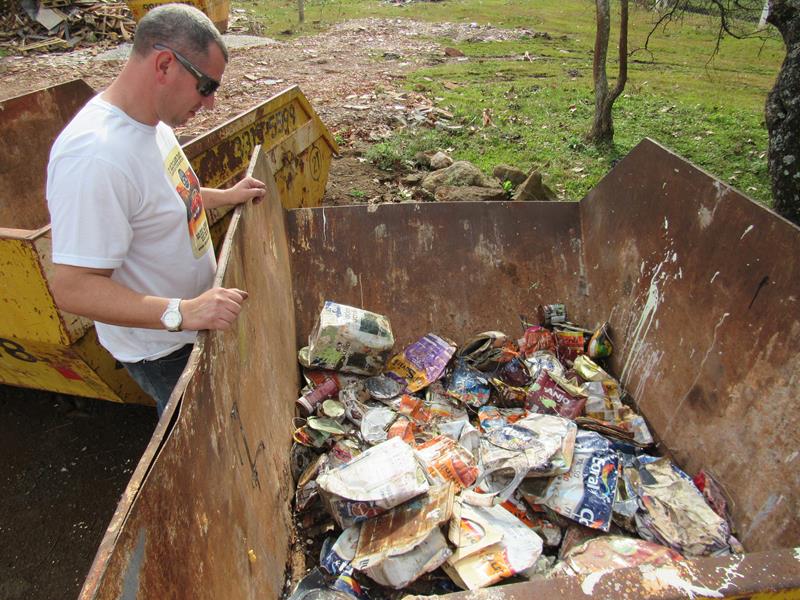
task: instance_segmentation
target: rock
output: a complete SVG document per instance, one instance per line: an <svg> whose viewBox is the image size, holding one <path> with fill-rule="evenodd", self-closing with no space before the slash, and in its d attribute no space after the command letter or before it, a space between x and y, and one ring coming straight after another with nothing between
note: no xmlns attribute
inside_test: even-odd
<svg viewBox="0 0 800 600"><path fill-rule="evenodd" d="M438 170L446 168L453 164L452 158L447 155L443 152L438 152L432 156L430 160L430 166L432 170Z"/></svg>
<svg viewBox="0 0 800 600"><path fill-rule="evenodd" d="M512 199L516 201L544 201L557 200L556 194L547 186L542 181L542 174L534 169L526 180L517 189Z"/></svg>
<svg viewBox="0 0 800 600"><path fill-rule="evenodd" d="M439 187L444 186L472 186L503 189L496 180L487 177L474 165L467 161L457 161L448 167L428 174L422 182L422 187L427 190L433 192Z"/></svg>
<svg viewBox="0 0 800 600"><path fill-rule="evenodd" d="M412 199L422 202L432 202L436 200L434 194L420 187L416 187L413 192Z"/></svg>
<svg viewBox="0 0 800 600"><path fill-rule="evenodd" d="M441 186L436 189L434 196L436 200L441 202L464 201L501 201L509 199L502 188L492 188L473 186Z"/></svg>
<svg viewBox="0 0 800 600"><path fill-rule="evenodd" d="M463 52L455 48L450 47L446 47L444 50L445 55L449 57L464 57L465 55Z"/></svg>
<svg viewBox="0 0 800 600"><path fill-rule="evenodd" d="M426 174L415 172L414 173L410 173L404 176L400 180L401 184L407 187L414 187L419 186Z"/></svg>
<svg viewBox="0 0 800 600"><path fill-rule="evenodd" d="M521 170L511 166L500 164L493 169L493 176L499 180L501 184L506 181L509 181L516 187L523 183L527 178L526 174Z"/></svg>
<svg viewBox="0 0 800 600"><path fill-rule="evenodd" d="M419 166L423 168L430 169L430 165L431 157L428 153L422 152L417 152L414 156L414 163Z"/></svg>

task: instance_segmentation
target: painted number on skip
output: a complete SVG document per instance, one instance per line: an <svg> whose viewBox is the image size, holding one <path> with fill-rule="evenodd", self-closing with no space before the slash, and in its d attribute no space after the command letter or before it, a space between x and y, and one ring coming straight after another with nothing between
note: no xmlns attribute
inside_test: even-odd
<svg viewBox="0 0 800 600"><path fill-rule="evenodd" d="M26 351L22 345L15 341L4 338L0 338L0 348L2 348L3 352L15 359L25 362L34 363L40 361L34 356Z"/></svg>

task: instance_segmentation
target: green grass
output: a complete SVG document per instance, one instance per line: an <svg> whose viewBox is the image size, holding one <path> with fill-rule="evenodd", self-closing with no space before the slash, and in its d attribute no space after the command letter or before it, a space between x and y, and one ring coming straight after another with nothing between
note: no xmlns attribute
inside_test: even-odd
<svg viewBox="0 0 800 600"><path fill-rule="evenodd" d="M456 133L433 130L401 132L371 149L368 156L386 168L422 150L449 150L453 158L473 161L487 173L498 163L542 170L546 182L566 198L579 199L623 156L645 136L654 139L762 202L769 203L770 189L765 153L768 144L762 109L784 55L784 46L775 33L765 41L724 39L713 59L717 22L710 16L688 15L679 23L660 29L651 39L649 52L641 49L654 20L654 13L632 6L628 49L636 50L629 60L628 85L614 108L615 137L613 146L599 149L583 141L593 116L592 52L594 40L594 4L587 0L526 2L506 0L449 0L394 6L381 1L355 0L306 2L306 27L289 26L296 17L296 2L260 2L257 8L270 18L266 29L291 28L295 34L322 28L340 20L370 16L403 17L434 21L491 23L500 27L520 27L551 34L551 39L536 37L500 42L457 42L443 38L438 42L461 49L470 60L462 62L448 62L411 73L405 85L436 99L437 105L452 112L464 129ZM612 83L616 72L616 44L612 40L608 70ZM484 128L482 116L485 109L492 115L492 125ZM523 60L525 53L534 60Z"/></svg>

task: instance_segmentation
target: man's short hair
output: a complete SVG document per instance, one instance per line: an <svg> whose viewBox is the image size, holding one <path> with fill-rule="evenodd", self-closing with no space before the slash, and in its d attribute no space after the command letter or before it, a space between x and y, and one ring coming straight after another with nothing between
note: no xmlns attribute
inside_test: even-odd
<svg viewBox="0 0 800 600"><path fill-rule="evenodd" d="M192 6L181 4L166 4L158 6L147 12L137 25L134 38L133 51L140 56L146 56L152 49L154 44L163 44L188 55L207 56L209 45L215 42L222 52L226 62L228 61L228 52L221 35L210 19L203 12Z"/></svg>

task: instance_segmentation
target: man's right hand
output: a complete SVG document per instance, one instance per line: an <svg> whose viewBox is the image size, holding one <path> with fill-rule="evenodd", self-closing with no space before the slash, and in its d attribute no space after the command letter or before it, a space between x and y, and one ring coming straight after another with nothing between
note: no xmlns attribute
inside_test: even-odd
<svg viewBox="0 0 800 600"><path fill-rule="evenodd" d="M234 288L227 288L215 287L195 298L181 301L180 308L182 319L182 330L223 330L229 328L242 309L242 305L248 296L247 292Z"/></svg>

